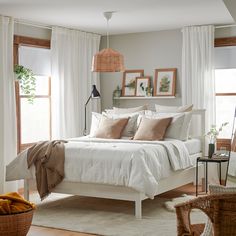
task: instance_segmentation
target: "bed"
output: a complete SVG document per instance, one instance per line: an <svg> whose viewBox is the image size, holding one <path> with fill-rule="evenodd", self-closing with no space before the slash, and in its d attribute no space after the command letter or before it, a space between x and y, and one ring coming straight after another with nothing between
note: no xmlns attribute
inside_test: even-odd
<svg viewBox="0 0 236 236"><path fill-rule="evenodd" d="M192 115L200 117L201 127L199 127L200 134L196 135L192 134L192 138L184 142L173 139L168 139L164 141L136 141L124 139L114 140L95 139L88 137L83 137L70 139L65 149L65 154L66 158L65 165L65 178L59 185L54 188L53 192L58 193L63 193L84 196L106 198L133 201L135 202L135 214L136 218L142 218L142 201L148 198L153 198L159 194L194 181L196 158L202 156L203 151L203 135L205 132L205 110L193 110ZM6 177L7 181L24 179L24 197L29 200L29 190L35 188L34 167L27 169L26 158L26 151L7 166ZM192 126L197 125L193 122Z"/></svg>

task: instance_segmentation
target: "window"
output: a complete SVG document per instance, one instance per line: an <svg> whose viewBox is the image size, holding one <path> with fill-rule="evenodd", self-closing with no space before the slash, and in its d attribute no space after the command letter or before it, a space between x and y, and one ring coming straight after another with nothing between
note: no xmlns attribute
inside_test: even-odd
<svg viewBox="0 0 236 236"><path fill-rule="evenodd" d="M216 97L216 123L218 127L223 123L225 122L229 122L229 124L220 134L220 138L230 138L231 136L233 121L234 114L236 103L236 68L234 69L216 69L215 71L215 75Z"/></svg>
<svg viewBox="0 0 236 236"><path fill-rule="evenodd" d="M216 101L216 124L218 127L225 122L229 122L229 126L228 124L219 135L219 142L223 143L231 138L233 121L234 114L236 103L236 38L230 38L230 40L226 39L217 39L218 44L215 50L215 79ZM229 46L226 42L230 42Z"/></svg>
<svg viewBox="0 0 236 236"><path fill-rule="evenodd" d="M36 76L36 95L34 99L34 104L29 103L27 99L27 95L20 93L19 100L20 98L20 104L21 112L20 110L21 130L21 144L23 145L36 142L40 140L48 140L51 138L50 117L50 99L51 101L50 92L50 77L44 76Z"/></svg>
<svg viewBox="0 0 236 236"><path fill-rule="evenodd" d="M21 90L18 82L16 82L16 96L17 114L18 152L21 151L36 142L42 140L47 140L51 139L51 91L50 70L51 66L50 61L50 42L45 40L41 40L28 38L25 37L15 36L14 55L15 63L22 65L27 68L31 69L35 75L36 81L36 95L33 104L30 104L27 99L28 95L24 94ZM45 47L45 41L47 44Z"/></svg>

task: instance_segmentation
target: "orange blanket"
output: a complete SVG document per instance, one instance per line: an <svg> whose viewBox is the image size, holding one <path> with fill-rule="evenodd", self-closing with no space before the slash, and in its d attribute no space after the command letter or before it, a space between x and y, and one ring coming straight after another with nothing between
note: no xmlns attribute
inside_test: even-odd
<svg viewBox="0 0 236 236"><path fill-rule="evenodd" d="M6 194L0 195L0 215L13 214L17 213L21 213L32 209L35 209L35 205L23 199L19 194L15 192L11 192Z"/></svg>

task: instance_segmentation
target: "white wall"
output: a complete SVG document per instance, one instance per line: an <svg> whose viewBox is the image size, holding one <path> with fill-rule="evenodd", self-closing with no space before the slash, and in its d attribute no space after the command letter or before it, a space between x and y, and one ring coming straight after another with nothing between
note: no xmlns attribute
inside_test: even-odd
<svg viewBox="0 0 236 236"><path fill-rule="evenodd" d="M14 34L17 35L30 37L42 39L50 39L51 37L51 31L50 29L40 28L41 27L36 27L15 23L14 26Z"/></svg>
<svg viewBox="0 0 236 236"><path fill-rule="evenodd" d="M173 99L166 99L144 100L120 101L120 106L126 107L140 105L138 104L148 103L152 106L156 103L160 104L175 105L181 105L181 62L182 40L182 34L180 30L171 30L167 31L164 31L141 33L118 35L110 36L110 47L118 51L124 55L126 69L144 69L145 75L149 75L153 79L156 68L177 68L177 98ZM101 80L102 109L112 107L112 93L116 86L122 84L122 73L101 73ZM106 48L106 37L102 37L101 44L101 48Z"/></svg>
<svg viewBox="0 0 236 236"><path fill-rule="evenodd" d="M168 99L142 100L132 100L120 101L120 106L125 107L129 107L147 103L152 107L154 103L170 105L181 105L181 68L182 34L180 29L176 30L160 31L143 33L127 34L110 36L110 46L124 55L126 69L144 69L145 75L150 75L153 80L154 74L154 70L157 68L177 68L177 80L176 99ZM120 87L122 83L122 73L101 73L101 80L102 109L109 108L113 106L112 93L118 84ZM45 39L51 39L51 30L47 29L23 25L16 23L14 28L15 34L19 35ZM231 27L227 28L215 29L215 38L226 37L231 37L236 36L236 27ZM106 48L106 37L102 37L101 44L101 48Z"/></svg>
<svg viewBox="0 0 236 236"><path fill-rule="evenodd" d="M236 35L236 27L227 27L225 28L219 28L217 29L216 27L215 32L215 38L219 38L230 37L235 37Z"/></svg>

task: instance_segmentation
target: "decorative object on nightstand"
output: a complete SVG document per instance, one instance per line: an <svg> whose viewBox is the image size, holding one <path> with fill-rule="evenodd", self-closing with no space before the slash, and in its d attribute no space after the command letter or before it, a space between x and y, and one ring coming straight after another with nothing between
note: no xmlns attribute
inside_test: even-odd
<svg viewBox="0 0 236 236"><path fill-rule="evenodd" d="M222 130L224 126L225 126L229 123L227 122L223 123L222 123L219 129L216 128L216 125L212 125L209 132L205 135L209 138L208 153L208 157L211 158L215 151L215 145L217 137Z"/></svg>
<svg viewBox="0 0 236 236"><path fill-rule="evenodd" d="M87 111L86 112L87 105L89 102L91 98L100 98L100 94L97 89L96 86L97 85L92 85L92 91L86 103L85 104L85 108L84 115L85 113L84 128L83 135L87 135L87 130L86 123L87 123L86 119L87 119L86 115Z"/></svg>

